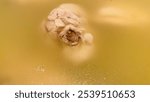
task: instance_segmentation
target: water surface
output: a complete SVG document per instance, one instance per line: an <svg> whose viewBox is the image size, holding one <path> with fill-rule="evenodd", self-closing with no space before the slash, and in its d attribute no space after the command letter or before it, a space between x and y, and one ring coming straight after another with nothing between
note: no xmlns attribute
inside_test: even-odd
<svg viewBox="0 0 150 102"><path fill-rule="evenodd" d="M93 2L90 0L83 1L79 0L32 0L1 0L0 3L0 59L0 84L150 84L150 22L150 9L149 5L150 1L148 0L136 1L138 0L96 0ZM94 35L94 43L95 51L91 58L81 63L74 63L71 61L69 61L62 56L62 48L45 33L40 29L40 25L42 21L49 13L52 9L63 3L67 3L69 2L78 4L83 7L87 14L89 31Z"/></svg>

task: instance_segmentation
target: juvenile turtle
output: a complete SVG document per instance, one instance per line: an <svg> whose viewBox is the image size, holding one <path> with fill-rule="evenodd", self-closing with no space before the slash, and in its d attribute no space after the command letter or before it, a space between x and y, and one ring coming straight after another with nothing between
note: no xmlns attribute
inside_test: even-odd
<svg viewBox="0 0 150 102"><path fill-rule="evenodd" d="M84 26L85 20L84 13L83 13L81 8L77 5L73 4L63 4L58 7L52 10L48 16L48 17L45 24L45 29L52 35L56 36L56 38L67 45L72 46L76 46L83 42L84 41L88 41L85 36L87 34L85 29ZM92 38L94 37L91 34ZM90 34L89 32L88 34Z"/></svg>

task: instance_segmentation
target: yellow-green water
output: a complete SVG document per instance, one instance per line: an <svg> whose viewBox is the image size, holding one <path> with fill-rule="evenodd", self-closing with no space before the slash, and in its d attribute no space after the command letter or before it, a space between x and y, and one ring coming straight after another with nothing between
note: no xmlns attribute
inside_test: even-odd
<svg viewBox="0 0 150 102"><path fill-rule="evenodd" d="M0 3L0 84L150 84L150 28L150 13L149 0L144 0L140 1L134 0L93 0L95 1L87 0L20 0L1 0ZM90 30L94 36L94 44L95 50L91 58L81 63L74 63L65 59L62 55L61 51L61 47L53 41L40 29L40 25L43 20L49 13L52 9L63 3L69 3L77 3L78 4L83 7L88 16L88 25Z"/></svg>

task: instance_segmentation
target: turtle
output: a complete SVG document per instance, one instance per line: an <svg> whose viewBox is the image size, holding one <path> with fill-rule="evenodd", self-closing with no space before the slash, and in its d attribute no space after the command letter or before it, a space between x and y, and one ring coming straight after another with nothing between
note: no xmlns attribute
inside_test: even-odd
<svg viewBox="0 0 150 102"><path fill-rule="evenodd" d="M49 14L46 21L45 26L46 31L50 33L51 35L56 36L56 38L60 40L62 42L69 46L76 46L80 44L82 42L86 40L84 39L88 37L84 37L86 33L85 27L83 26L85 21L83 16L81 12L82 11L80 7L78 5L72 4L63 4L58 7L52 10Z"/></svg>

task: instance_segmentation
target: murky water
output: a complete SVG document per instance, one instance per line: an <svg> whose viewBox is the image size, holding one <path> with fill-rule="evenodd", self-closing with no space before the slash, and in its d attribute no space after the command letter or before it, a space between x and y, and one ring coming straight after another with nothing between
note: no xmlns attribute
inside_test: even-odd
<svg viewBox="0 0 150 102"><path fill-rule="evenodd" d="M150 84L150 26L150 9L149 5L150 1L148 0L136 1L138 0L95 0L92 4L90 0L83 1L79 0L21 0L1 0L0 3L0 84ZM49 13L52 9L63 3L67 3L69 2L78 4L84 8L87 14L89 31L94 35L94 52L92 56L88 59L79 63L74 62L67 59L62 55L62 50L61 46L50 38L40 27L42 21ZM73 56L69 54L65 56Z"/></svg>

